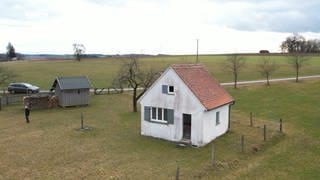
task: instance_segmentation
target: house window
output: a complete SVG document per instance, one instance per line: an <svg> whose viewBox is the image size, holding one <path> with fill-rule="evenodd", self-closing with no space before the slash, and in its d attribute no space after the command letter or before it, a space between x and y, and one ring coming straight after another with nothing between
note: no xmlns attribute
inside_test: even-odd
<svg viewBox="0 0 320 180"><path fill-rule="evenodd" d="M169 94L173 94L174 92L174 86L168 86L168 92Z"/></svg>
<svg viewBox="0 0 320 180"><path fill-rule="evenodd" d="M220 112L218 112L220 111L216 112L216 126L220 124Z"/></svg>
<svg viewBox="0 0 320 180"><path fill-rule="evenodd" d="M163 119L164 115L163 112L164 114L164 110L165 109L161 108L152 107L152 116L151 120L153 121L162 122L166 123L167 121Z"/></svg>
<svg viewBox="0 0 320 180"><path fill-rule="evenodd" d="M154 122L166 123L170 124L174 124L174 110L172 109L161 108L145 106L144 109L144 120Z"/></svg>
<svg viewBox="0 0 320 180"><path fill-rule="evenodd" d="M162 120L163 115L162 112L163 109L162 108L158 108L158 120Z"/></svg>
<svg viewBox="0 0 320 180"><path fill-rule="evenodd" d="M152 119L158 119L156 117L158 116L156 115L157 113L157 108L153 107L152 108Z"/></svg>
<svg viewBox="0 0 320 180"><path fill-rule="evenodd" d="M168 85L162 85L162 93L165 94L174 94L175 89L174 86Z"/></svg>

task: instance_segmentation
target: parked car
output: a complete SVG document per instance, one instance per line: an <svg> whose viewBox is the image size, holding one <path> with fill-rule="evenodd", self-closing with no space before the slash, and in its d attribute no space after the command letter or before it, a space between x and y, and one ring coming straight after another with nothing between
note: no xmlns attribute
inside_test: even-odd
<svg viewBox="0 0 320 180"><path fill-rule="evenodd" d="M8 92L11 93L39 93L39 87L32 85L28 83L10 83L8 87Z"/></svg>

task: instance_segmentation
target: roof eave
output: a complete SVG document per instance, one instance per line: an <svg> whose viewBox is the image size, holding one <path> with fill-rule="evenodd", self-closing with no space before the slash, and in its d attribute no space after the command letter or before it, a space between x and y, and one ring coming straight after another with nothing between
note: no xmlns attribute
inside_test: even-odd
<svg viewBox="0 0 320 180"><path fill-rule="evenodd" d="M208 109L206 107L205 111L209 111L220 108L221 107L229 104L232 105L235 103L235 100L233 100L231 101L218 106Z"/></svg>

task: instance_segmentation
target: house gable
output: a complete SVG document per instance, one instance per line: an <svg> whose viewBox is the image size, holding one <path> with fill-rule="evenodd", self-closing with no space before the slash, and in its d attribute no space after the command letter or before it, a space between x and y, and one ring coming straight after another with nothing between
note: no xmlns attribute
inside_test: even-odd
<svg viewBox="0 0 320 180"><path fill-rule="evenodd" d="M151 106L153 105L159 107L174 109L180 108L184 108L182 104L188 105L190 107L186 109L200 109L205 110L205 107L201 103L194 95L191 91L182 80L170 66L166 70L145 93L139 100L139 103ZM170 93L169 90L170 86L173 86L174 92Z"/></svg>
<svg viewBox="0 0 320 180"><path fill-rule="evenodd" d="M178 75L198 99L201 103L207 110L211 110L230 103L234 101L234 100L228 93L220 84L220 83L213 78L210 74L202 65L198 64L177 64L171 66Z"/></svg>

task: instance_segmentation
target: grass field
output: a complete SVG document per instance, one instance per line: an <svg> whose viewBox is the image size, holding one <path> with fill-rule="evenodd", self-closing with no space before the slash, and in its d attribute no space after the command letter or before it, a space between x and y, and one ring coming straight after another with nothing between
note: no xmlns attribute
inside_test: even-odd
<svg viewBox="0 0 320 180"><path fill-rule="evenodd" d="M215 140L217 164L215 169L210 164L211 145L200 148L177 148L174 143L142 136L140 134L140 113L131 113L131 94L124 94L91 96L91 104L85 107L61 108L46 110L36 110L31 112L31 124L25 124L22 105L12 105L3 107L0 113L0 179L141 179L174 179L177 161L180 168L181 179L320 179L320 118L319 114L320 100L320 79L303 81L299 83L289 82L273 83L269 88L264 85L242 86L237 90L230 88L226 89L236 98L236 103L232 108L232 123L231 132ZM48 89L54 77L65 75L88 75L94 86L102 86L109 85L121 64L121 59L105 59L101 60L85 60L81 62L69 61L28 61L3 63L18 72L21 81L26 81L39 85L43 88ZM231 77L223 69L224 56L201 56L200 61L222 82L231 81ZM151 67L165 67L172 63L193 62L193 56L181 56L177 57L151 58L141 59L144 68ZM259 57L247 57L247 66L240 78L243 80L262 79L256 71L256 66ZM286 64L287 60L283 57L277 57L277 62L280 66L274 77L286 77L295 75L292 69ZM310 75L319 74L320 65L319 58L313 58L302 70L302 75ZM85 125L92 126L93 130L85 132L79 130L81 111L84 115ZM279 118L283 118L285 135L279 134L276 130ZM268 135L267 142L262 142L262 124L268 124ZM245 135L245 153L240 153L240 135ZM254 127L249 127L249 112L254 112ZM258 147L259 151L253 154L251 147Z"/></svg>
<svg viewBox="0 0 320 180"><path fill-rule="evenodd" d="M41 87L41 89L50 89L53 81L57 76L69 76L84 75L88 76L92 83L93 87L108 87L112 85L112 81L117 75L117 73L124 59L106 58L108 59L87 59L80 62L71 60L31 61L26 61L2 63L5 66L13 70L19 75L15 81L26 81L32 83ZM228 82L232 81L232 76L227 71L225 67L226 56L200 56L199 59L200 63L204 64L212 74L221 82ZM140 58L143 68L150 68L163 69L174 63L195 63L195 56L165 56L163 57ZM247 65L242 70L239 75L239 80L251 80L264 79L258 71L257 66L262 60L262 56L244 56ZM271 60L274 60L278 65L278 69L271 78L286 77L295 77L295 70L288 64L288 58L283 56L271 56ZM315 57L310 57L310 59L305 66L302 67L301 71L301 75L311 75L320 74L320 56ZM1 88L6 88L4 84Z"/></svg>

